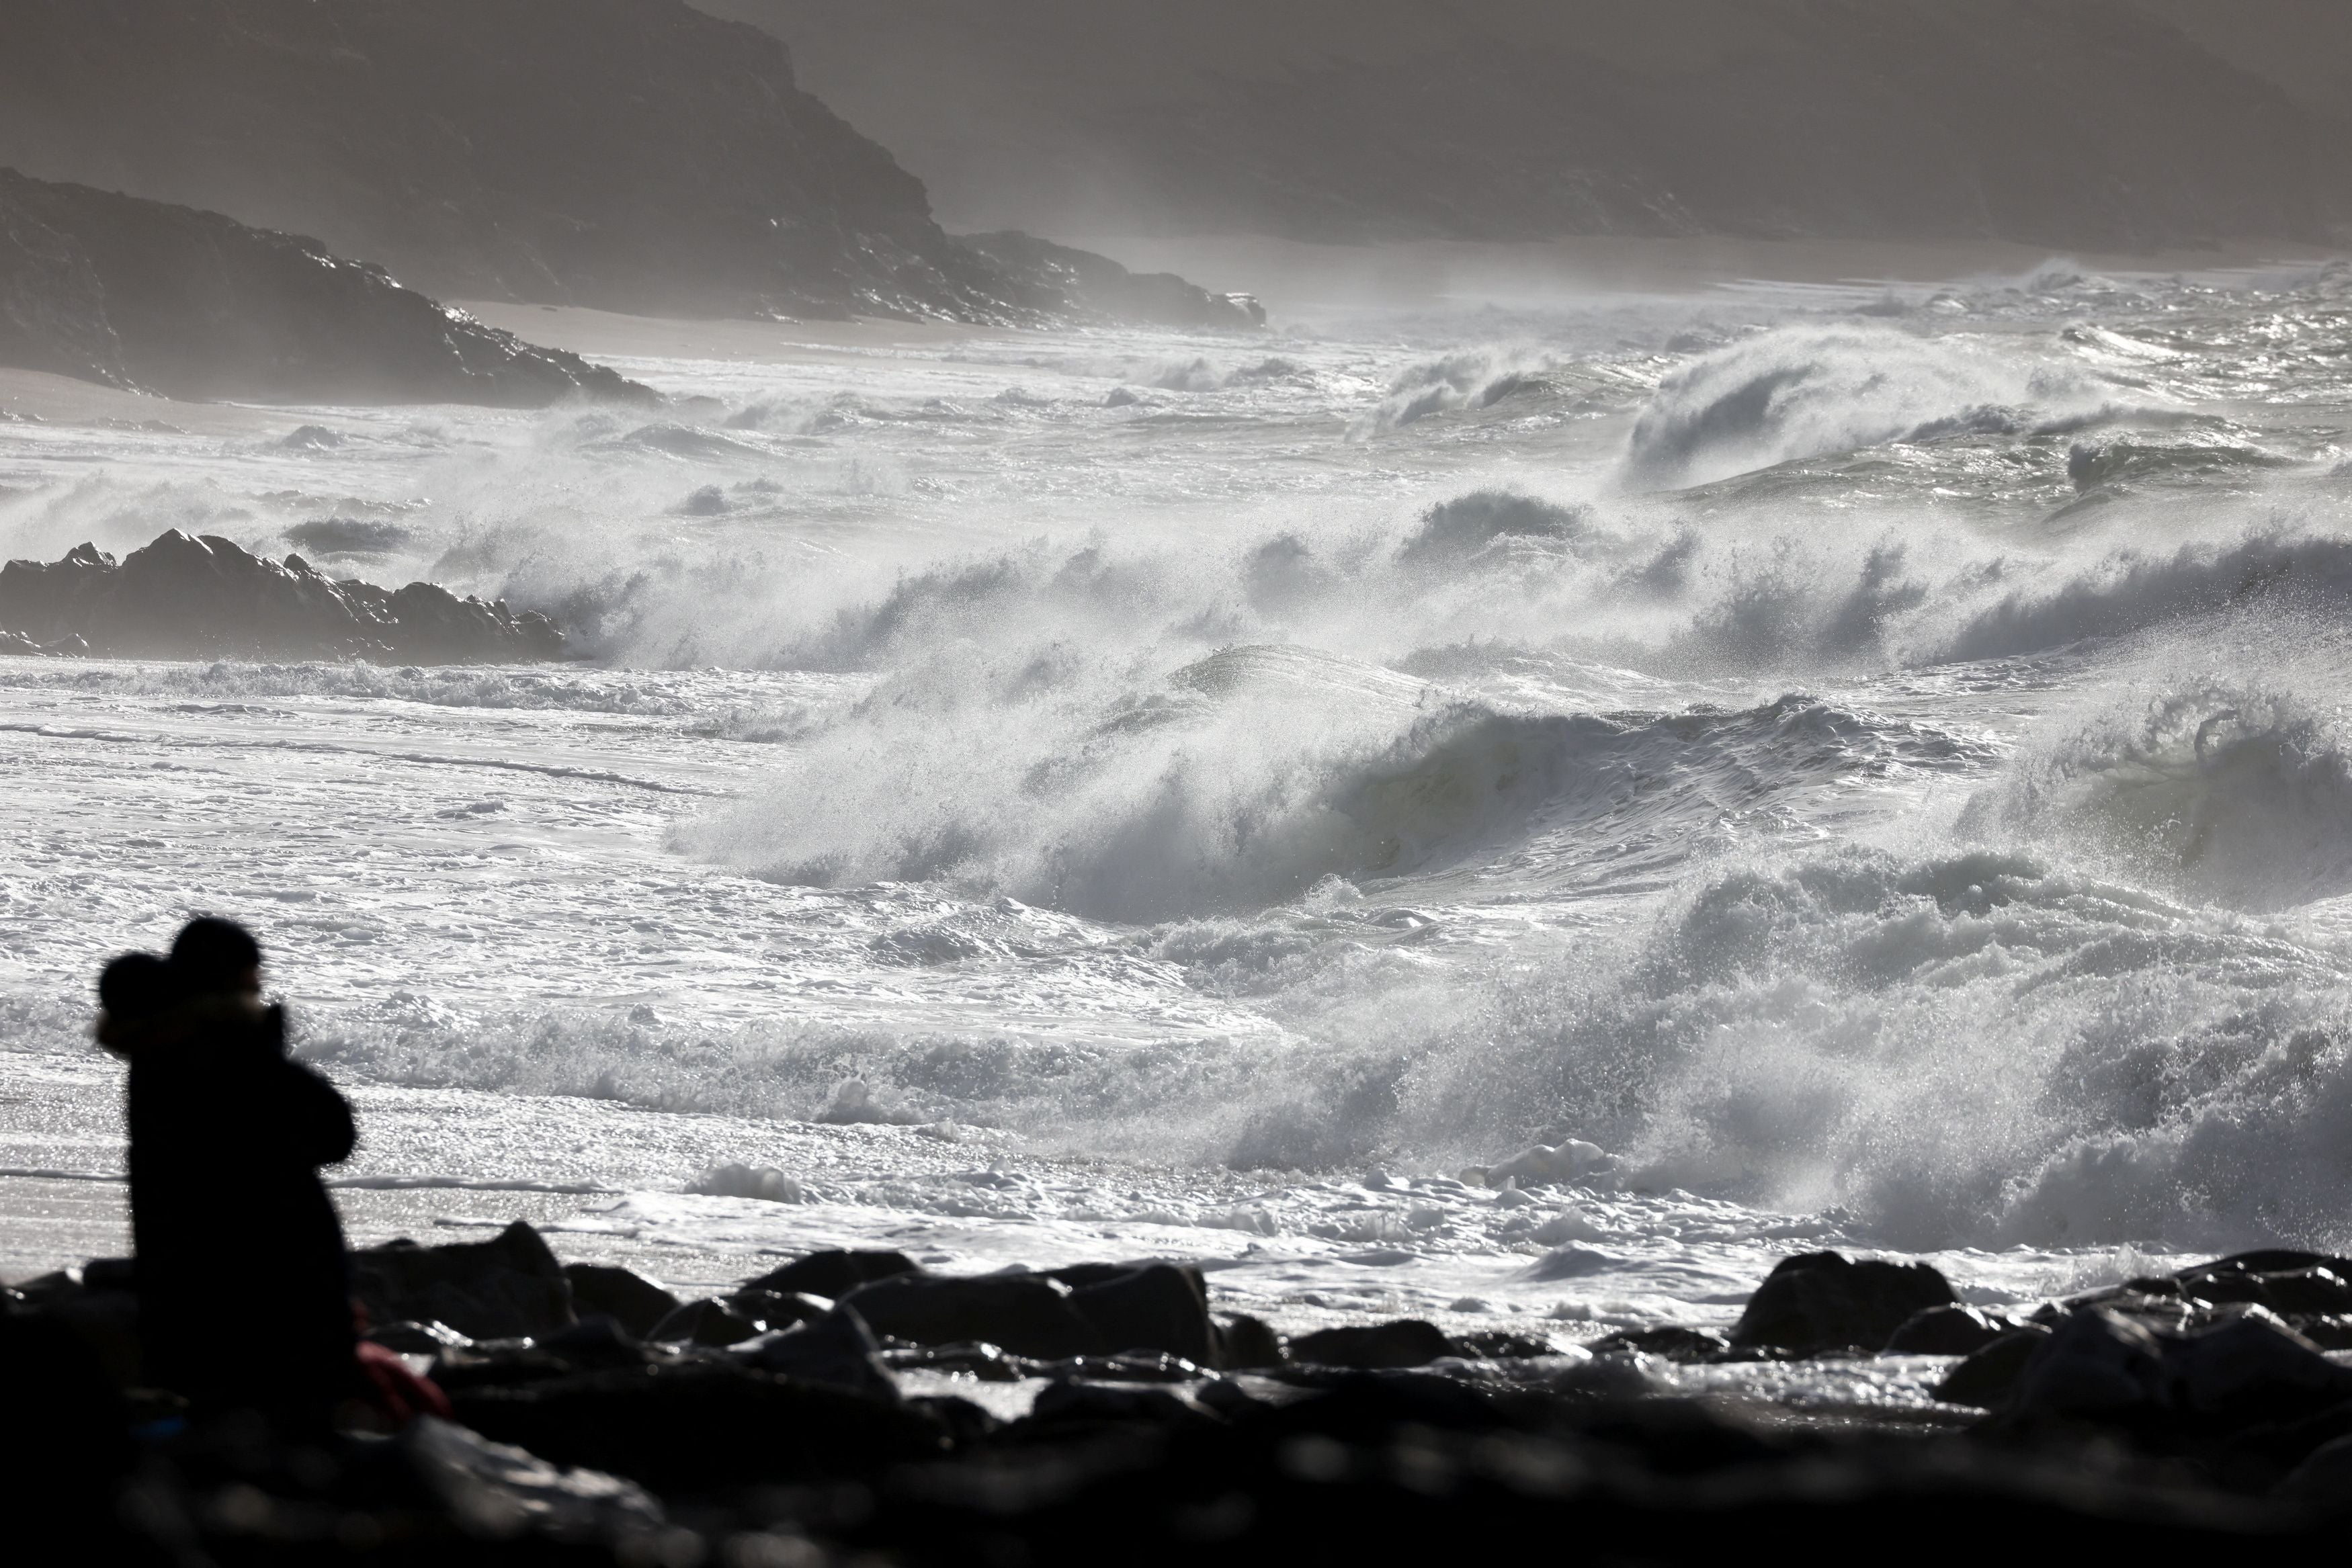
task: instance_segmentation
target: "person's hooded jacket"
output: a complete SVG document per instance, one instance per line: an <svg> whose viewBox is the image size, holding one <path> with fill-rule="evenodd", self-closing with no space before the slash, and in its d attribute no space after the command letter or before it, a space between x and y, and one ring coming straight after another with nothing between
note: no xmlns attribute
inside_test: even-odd
<svg viewBox="0 0 2352 1568"><path fill-rule="evenodd" d="M100 1041L130 1062L128 1110L131 1210L145 1375L152 1385L183 1393L198 1409L255 1407L299 1423L319 1420L354 1388L355 1339L343 1231L317 1167L346 1159L357 1136L349 1105L330 1083L288 1056L284 1010L235 995L200 998L134 1023L100 1022Z"/></svg>

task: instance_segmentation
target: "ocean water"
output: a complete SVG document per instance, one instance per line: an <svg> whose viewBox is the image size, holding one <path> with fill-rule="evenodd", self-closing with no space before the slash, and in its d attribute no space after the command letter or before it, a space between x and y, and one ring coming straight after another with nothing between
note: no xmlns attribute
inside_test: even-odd
<svg viewBox="0 0 2352 1568"><path fill-rule="evenodd" d="M773 1252L856 1240L971 1270L1150 1253L1206 1260L1221 1299L1295 1327L1396 1312L1583 1339L1628 1322L1724 1322L1778 1254L1825 1246L1930 1258L1988 1304L2124 1278L2165 1256L2262 1243L2352 1243L2352 274L2336 266L2149 277L2052 265L2024 277L1301 312L1260 340L1099 332L817 345L751 361L618 360L676 401L665 411L278 410L253 434L0 423L0 549L46 559L85 538L119 552L174 526L382 581L423 576L556 614L583 657L536 668L0 661L0 1061L21 1086L0 1126L13 1169L109 1173L115 1071L82 1039L96 965L205 909L255 923L314 1060L375 1118L346 1192L472 1193L449 1227L496 1218L492 1192L534 1190L564 1249L717 1281ZM1838 1397L1917 1397L1925 1374L1889 1363ZM709 1177L730 1161L782 1173L762 1199Z"/></svg>

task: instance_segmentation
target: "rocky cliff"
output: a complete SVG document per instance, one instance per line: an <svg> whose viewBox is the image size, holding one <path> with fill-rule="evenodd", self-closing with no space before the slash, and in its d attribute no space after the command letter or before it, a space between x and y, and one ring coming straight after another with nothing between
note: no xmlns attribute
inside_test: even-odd
<svg viewBox="0 0 2352 1568"><path fill-rule="evenodd" d="M437 297L519 298L658 314L890 315L1021 323L1072 307L1049 274L1014 271L940 230L920 182L796 84L788 54L772 37L667 0L12 0L0 9L0 165L225 213L247 223L317 235L338 255L363 257Z"/></svg>
<svg viewBox="0 0 2352 1568"><path fill-rule="evenodd" d="M518 663L559 657L563 636L546 618L419 581L392 591L354 579L331 580L295 554L278 563L252 555L226 538L170 531L120 560L84 543L53 563L13 559L0 569L0 653L89 653L113 657L351 659L412 664Z"/></svg>
<svg viewBox="0 0 2352 1568"><path fill-rule="evenodd" d="M649 391L568 352L539 349L398 286L378 267L339 258L309 238L247 227L222 215L66 184L44 183L0 168L0 362L190 399L229 397L308 402L446 402L537 407L576 394L649 402Z"/></svg>
<svg viewBox="0 0 2352 1568"><path fill-rule="evenodd" d="M952 0L695 0L704 10L759 24L790 44L808 86L887 144L928 183L946 222L1066 234L1262 234L1307 240L1529 239L1587 234L1999 239L2062 247L2139 248L2230 235L2307 236L2325 230L2334 175L2318 119L2335 76L2271 69L2298 52L2326 60L2345 36L2326 0L1034 0L987 7Z"/></svg>

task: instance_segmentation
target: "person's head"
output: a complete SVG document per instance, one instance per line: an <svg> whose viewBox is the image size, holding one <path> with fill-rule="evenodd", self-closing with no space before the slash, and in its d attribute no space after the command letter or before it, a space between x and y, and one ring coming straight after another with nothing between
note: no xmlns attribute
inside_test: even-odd
<svg viewBox="0 0 2352 1568"><path fill-rule="evenodd" d="M155 954L133 951L112 959L101 972L98 986L100 1005L113 1020L125 1024L137 1024L165 1011L180 998L177 977L172 966Z"/></svg>
<svg viewBox="0 0 2352 1568"><path fill-rule="evenodd" d="M257 940L241 925L219 917L203 916L190 921L173 940L170 963L189 995L257 997L261 993L262 954Z"/></svg>
<svg viewBox="0 0 2352 1568"><path fill-rule="evenodd" d="M170 963L151 952L133 952L113 958L101 972L97 988L102 1011L96 1030L100 1042L119 1054L126 1054L133 1041L145 1038L145 1026L174 1008L185 997L180 977Z"/></svg>

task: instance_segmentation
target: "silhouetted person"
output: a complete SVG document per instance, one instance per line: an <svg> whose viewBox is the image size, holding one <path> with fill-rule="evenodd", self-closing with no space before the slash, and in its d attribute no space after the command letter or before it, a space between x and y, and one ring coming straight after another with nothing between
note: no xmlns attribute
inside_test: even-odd
<svg viewBox="0 0 2352 1568"><path fill-rule="evenodd" d="M322 1078L288 1057L283 1009L261 1002L261 950L249 934L231 922L207 918L191 922L176 940L169 962L141 953L114 959L100 979L100 1041L128 1060L131 1192L144 1373L149 1383L184 1394L199 1416L246 1407L264 1412L288 1435L324 1432L335 1404L357 1392L354 1333L342 1229L316 1167L347 1158L356 1139L349 1105Z"/></svg>

